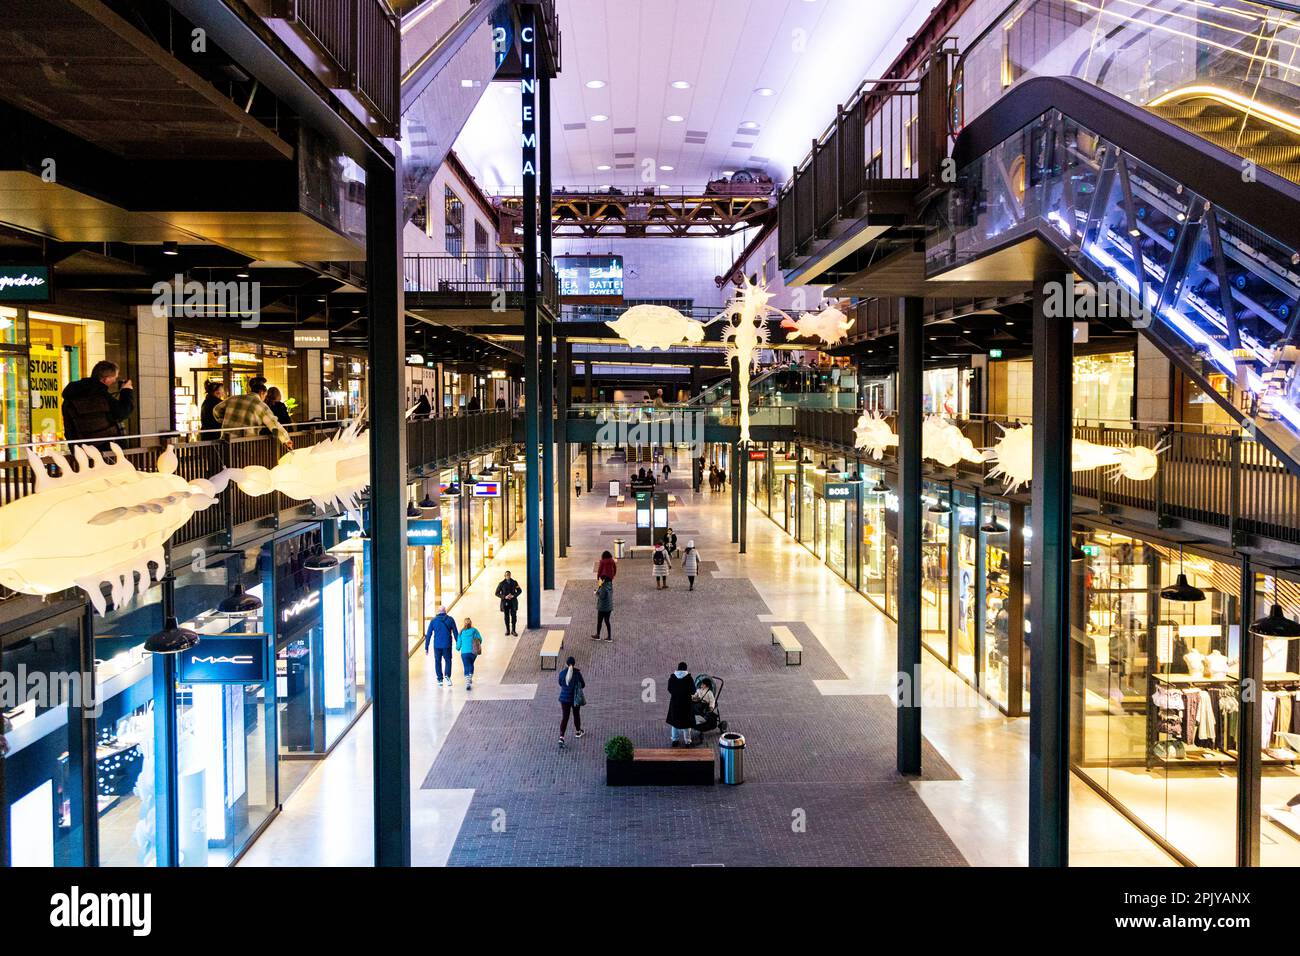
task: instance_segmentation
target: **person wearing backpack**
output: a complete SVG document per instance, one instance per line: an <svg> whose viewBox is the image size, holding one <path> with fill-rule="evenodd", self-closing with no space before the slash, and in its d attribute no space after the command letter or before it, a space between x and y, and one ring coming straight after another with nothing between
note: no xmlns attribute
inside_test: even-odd
<svg viewBox="0 0 1300 956"><path fill-rule="evenodd" d="M662 542L655 547L652 558L653 575L656 585L656 590L668 589L668 575L671 565L671 560Z"/></svg>
<svg viewBox="0 0 1300 956"><path fill-rule="evenodd" d="M466 617L456 639L456 647L461 656L466 680L466 691L472 691L475 659L482 653L483 641L481 633L473 626L470 618Z"/></svg>
<svg viewBox="0 0 1300 956"><path fill-rule="evenodd" d="M570 716L572 715L575 731L575 739L580 738L584 735L581 724L580 710L585 703L585 680L572 655L566 659L566 668L558 674L559 692L559 700L562 710L562 714L559 741L559 747L564 748L566 744L565 737Z"/></svg>
<svg viewBox="0 0 1300 956"><path fill-rule="evenodd" d="M686 549L681 559L683 571L687 577L689 586L688 590L693 591L695 579L698 573L699 563L699 555L695 548L695 542L691 540L687 542Z"/></svg>
<svg viewBox="0 0 1300 956"><path fill-rule="evenodd" d="M591 636L593 640L601 641L600 632L603 624L606 631L605 641L612 642L612 633L611 616L613 608L613 585L610 577L600 576L598 586L595 590L597 617L596 633Z"/></svg>

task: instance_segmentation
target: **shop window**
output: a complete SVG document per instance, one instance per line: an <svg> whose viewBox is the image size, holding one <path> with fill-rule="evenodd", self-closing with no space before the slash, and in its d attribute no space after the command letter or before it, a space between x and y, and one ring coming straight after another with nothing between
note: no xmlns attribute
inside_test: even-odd
<svg viewBox="0 0 1300 956"><path fill-rule="evenodd" d="M945 483L923 482L922 573L921 610L923 643L945 663L950 663L950 601L951 509L949 488Z"/></svg>
<svg viewBox="0 0 1300 956"><path fill-rule="evenodd" d="M465 238L464 217L464 204L452 189L444 187L445 218L444 223L445 249L450 256L461 257L464 253Z"/></svg>
<svg viewBox="0 0 1300 956"><path fill-rule="evenodd" d="M28 317L28 344L31 432L33 441L54 442L63 438L61 392L71 382L86 377L95 363L105 359L105 322L37 312L29 312Z"/></svg>
<svg viewBox="0 0 1300 956"><path fill-rule="evenodd" d="M1263 692L1261 698L1260 864L1264 866L1294 867L1300 865L1300 802L1295 799L1300 792L1300 671L1300 640L1290 636L1261 636ZM1254 577L1253 619L1268 621L1275 607L1292 623L1300 616L1300 582L1281 575L1256 573Z"/></svg>

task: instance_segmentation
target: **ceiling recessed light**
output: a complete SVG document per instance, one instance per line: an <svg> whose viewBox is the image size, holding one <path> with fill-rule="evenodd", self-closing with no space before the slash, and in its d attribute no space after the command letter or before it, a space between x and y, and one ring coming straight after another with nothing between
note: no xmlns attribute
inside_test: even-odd
<svg viewBox="0 0 1300 956"><path fill-rule="evenodd" d="M597 79L586 81L586 87L590 89L599 89L605 87L606 85L605 81Z"/></svg>
<svg viewBox="0 0 1300 956"><path fill-rule="evenodd" d="M735 170L723 170L723 175L729 177L735 175Z"/></svg>
<svg viewBox="0 0 1300 956"><path fill-rule="evenodd" d="M754 92L758 95L764 97L771 97L776 92L771 88L763 87L761 88L757 88Z"/></svg>
<svg viewBox="0 0 1300 956"><path fill-rule="evenodd" d="M599 171L607 171L611 169L611 166L608 164L602 164L595 167Z"/></svg>
<svg viewBox="0 0 1300 956"><path fill-rule="evenodd" d="M688 81L682 80L672 81L671 86L676 89L689 89L691 85Z"/></svg>
<svg viewBox="0 0 1300 956"><path fill-rule="evenodd" d="M665 165L667 164L658 166L660 171L673 171L675 168L671 165Z"/></svg>
<svg viewBox="0 0 1300 956"><path fill-rule="evenodd" d="M759 123L752 121L745 121L740 124L740 128L747 129L759 129Z"/></svg>
<svg viewBox="0 0 1300 956"><path fill-rule="evenodd" d="M590 117L591 122L605 122L610 118L604 114L595 114Z"/></svg>
<svg viewBox="0 0 1300 956"><path fill-rule="evenodd" d="M667 122L679 123L684 121L684 117L680 115L676 114L666 116Z"/></svg>

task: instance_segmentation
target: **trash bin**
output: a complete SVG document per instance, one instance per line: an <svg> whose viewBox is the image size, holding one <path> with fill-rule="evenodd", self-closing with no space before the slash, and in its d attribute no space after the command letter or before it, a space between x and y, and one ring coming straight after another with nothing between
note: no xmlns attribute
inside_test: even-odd
<svg viewBox="0 0 1300 956"><path fill-rule="evenodd" d="M625 539L621 538L614 538L615 550L615 557L620 560L624 558L625 554Z"/></svg>
<svg viewBox="0 0 1300 956"><path fill-rule="evenodd" d="M720 776L724 784L741 784L744 780L744 757L745 739L742 735L728 732L719 736L719 748Z"/></svg>

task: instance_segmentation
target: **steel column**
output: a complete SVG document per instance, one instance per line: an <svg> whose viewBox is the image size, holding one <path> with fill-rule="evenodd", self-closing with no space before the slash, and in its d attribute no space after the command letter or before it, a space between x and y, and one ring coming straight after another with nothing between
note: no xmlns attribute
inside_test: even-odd
<svg viewBox="0 0 1300 956"><path fill-rule="evenodd" d="M1032 866L1065 867L1068 863L1069 755L1069 670L1071 565L1073 325L1068 316L1048 315L1046 289L1051 283L1066 287L1067 273L1049 274L1035 282L1033 308L1033 436L1032 528L1034 555L1030 571L1031 683L1034 700L1030 712L1030 753L1028 863Z"/></svg>
<svg viewBox="0 0 1300 956"><path fill-rule="evenodd" d="M898 435L899 565L897 605L897 658L899 698L897 702L897 769L902 774L920 774L922 769L922 717L920 693L922 641L921 594L922 585L921 440L923 381L922 325L924 314L924 299L905 298L900 302L897 414Z"/></svg>
<svg viewBox="0 0 1300 956"><path fill-rule="evenodd" d="M553 343L553 316L548 315L541 328L540 395L542 458L543 530L543 586L547 591L555 588L556 517L555 510L556 484L554 425L554 387L555 359ZM538 209L545 217L540 230L541 254L541 268L551 270L551 244L552 167L550 134L551 116L549 75L543 73L537 77L539 104L537 124L540 142L539 190Z"/></svg>
<svg viewBox="0 0 1300 956"><path fill-rule="evenodd" d="M366 204L370 382L371 540L371 599L367 605L373 642L373 744L374 854L376 866L410 866L410 770L407 632L406 491L404 479L406 459L404 305L400 271L402 258L402 197L397 159L391 165L375 156L367 163ZM394 461L402 467L385 467Z"/></svg>
<svg viewBox="0 0 1300 956"><path fill-rule="evenodd" d="M739 445L736 463L737 479L737 493L739 520L738 540L740 554L746 554L747 536L748 485L748 450L746 445Z"/></svg>
<svg viewBox="0 0 1300 956"><path fill-rule="evenodd" d="M1241 597L1238 610L1241 639L1239 672L1240 720L1240 741L1260 741L1262 734L1262 699L1258 689L1263 686L1263 640L1249 630L1252 622L1256 617L1254 576L1256 571L1248 558L1241 558ZM1261 818L1261 749L1257 746L1239 746L1237 772L1237 866L1259 866Z"/></svg>
<svg viewBox="0 0 1300 956"><path fill-rule="evenodd" d="M541 570L538 391L538 273L536 69L536 9L532 4L520 7L521 31L521 117L523 124L521 168L522 176L524 291L524 364L526 480L525 484L526 568L526 629L535 629L541 626Z"/></svg>
<svg viewBox="0 0 1300 956"><path fill-rule="evenodd" d="M557 340L557 371L559 379L556 415L559 421L559 436L557 457L561 465L558 485L556 489L560 515L558 549L559 557L566 557L570 539L572 500L568 472L570 465L569 444L567 440L567 421L570 387L571 356L572 348L571 342L562 338Z"/></svg>
<svg viewBox="0 0 1300 956"><path fill-rule="evenodd" d="M739 443L732 443L731 448L731 459L728 470L731 487L731 543L738 543L740 539L740 521L739 517L740 503L737 496L739 487L738 472Z"/></svg>

